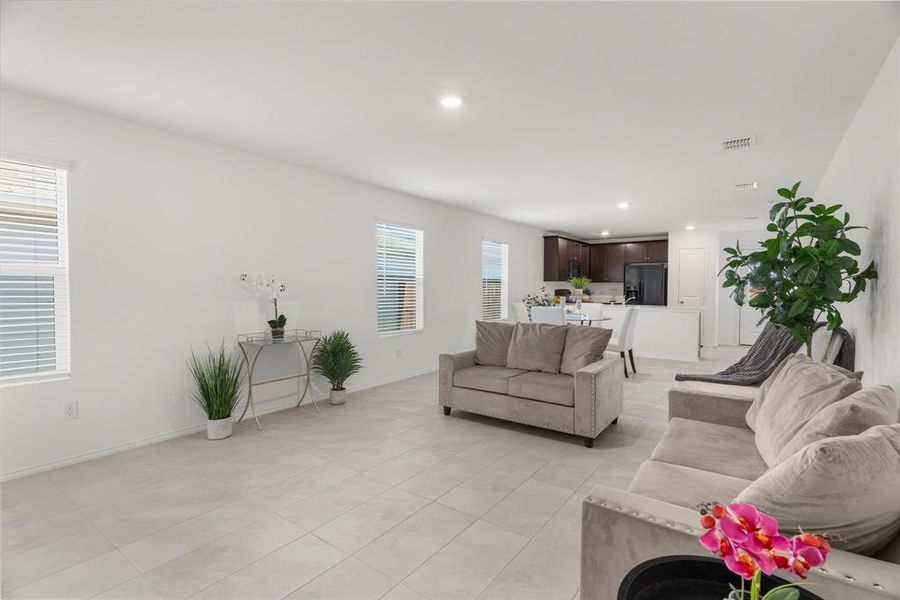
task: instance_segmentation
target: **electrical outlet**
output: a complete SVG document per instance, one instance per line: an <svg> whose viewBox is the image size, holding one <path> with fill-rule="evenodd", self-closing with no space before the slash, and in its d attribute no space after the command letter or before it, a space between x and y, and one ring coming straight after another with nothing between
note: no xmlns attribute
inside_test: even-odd
<svg viewBox="0 0 900 600"><path fill-rule="evenodd" d="M67 420L76 419L78 416L78 406L77 401L65 401L63 405L63 420Z"/></svg>

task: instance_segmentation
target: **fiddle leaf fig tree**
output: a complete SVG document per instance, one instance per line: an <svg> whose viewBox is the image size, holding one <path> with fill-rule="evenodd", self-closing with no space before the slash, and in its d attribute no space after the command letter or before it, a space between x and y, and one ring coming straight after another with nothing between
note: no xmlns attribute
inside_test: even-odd
<svg viewBox="0 0 900 600"><path fill-rule="evenodd" d="M723 248L728 257L724 268L723 288L732 288L731 297L741 306L749 295L749 305L762 311L762 319L787 328L793 337L806 345L807 355L811 356L811 342L816 323L824 316L829 330L839 328L843 321L836 303L853 301L865 289L868 281L878 277L874 262L861 269L856 259L861 253L860 246L846 235L849 231L866 227L850 226L850 216L846 211L840 219L837 214L843 205L816 204L810 197L797 197L800 181L790 188L782 188L777 191L782 200L771 206L767 230L775 235L763 242L761 251L743 253L738 243L736 248Z"/></svg>

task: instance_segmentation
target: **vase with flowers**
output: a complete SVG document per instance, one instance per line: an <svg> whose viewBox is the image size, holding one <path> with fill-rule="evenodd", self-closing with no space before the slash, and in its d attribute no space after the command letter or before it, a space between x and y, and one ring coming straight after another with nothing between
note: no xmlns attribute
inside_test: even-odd
<svg viewBox="0 0 900 600"><path fill-rule="evenodd" d="M741 577L741 589L734 588L725 600L797 600L800 596L799 582L790 582L775 586L766 592L762 590L762 575L771 575L774 570L783 570L801 579L805 579L808 571L823 564L831 548L827 540L820 535L804 532L789 538L779 533L777 520L748 503L735 503L724 505L717 503L708 503L700 506L701 524L706 531L699 539L700 543L711 552L720 556L729 570ZM745 589L744 582L749 582L749 590Z"/></svg>
<svg viewBox="0 0 900 600"><path fill-rule="evenodd" d="M240 279L245 290L252 295L273 303L274 318L267 321L273 339L283 339L287 319L284 314L279 314L278 307L278 300L286 291L286 286L283 282L276 279L274 275L255 275L241 274Z"/></svg>

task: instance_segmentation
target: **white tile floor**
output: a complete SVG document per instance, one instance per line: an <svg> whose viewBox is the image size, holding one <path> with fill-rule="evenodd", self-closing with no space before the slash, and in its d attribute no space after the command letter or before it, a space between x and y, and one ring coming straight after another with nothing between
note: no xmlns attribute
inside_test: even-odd
<svg viewBox="0 0 900 600"><path fill-rule="evenodd" d="M639 359L640 374L626 381L624 414L587 450L577 438L457 412L446 418L437 405L437 376L429 375L354 394L344 407L322 406L322 414L302 409L266 415L261 433L248 423L236 427L233 438L215 443L194 435L2 484L2 595L7 598L164 598L417 599L498 598L570 600L578 595L581 502L596 482L624 488L666 427L666 394L676 371L713 371L736 360L744 348L708 349L701 364Z"/></svg>

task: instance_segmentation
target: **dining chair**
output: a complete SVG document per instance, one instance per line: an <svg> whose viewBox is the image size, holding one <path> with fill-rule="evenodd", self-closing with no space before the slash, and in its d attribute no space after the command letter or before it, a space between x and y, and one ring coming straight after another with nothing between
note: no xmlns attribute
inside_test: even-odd
<svg viewBox="0 0 900 600"><path fill-rule="evenodd" d="M638 313L638 309L634 307L630 307L626 311L618 336L610 339L607 350L613 352L618 352L622 359L626 378L628 378L627 360L625 354L627 351L632 367L633 373L637 374L633 354L633 344L634 334Z"/></svg>
<svg viewBox="0 0 900 600"><path fill-rule="evenodd" d="M565 319L564 308L560 306L548 307L540 307L536 306L531 308L531 321L535 323L544 323L556 325L565 325Z"/></svg>
<svg viewBox="0 0 900 600"><path fill-rule="evenodd" d="M527 323L530 321L527 306L522 302L512 303L513 313L515 322L522 323Z"/></svg>

